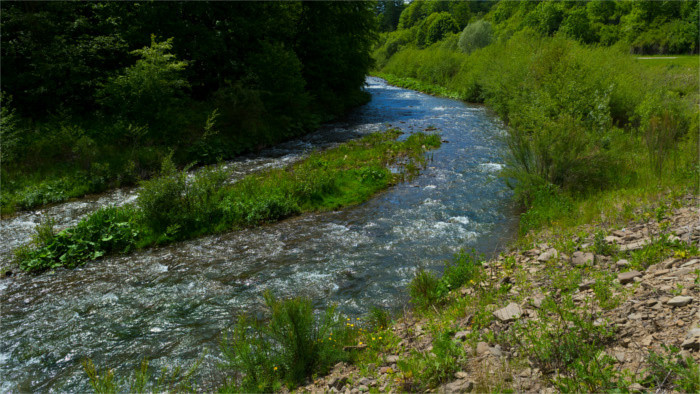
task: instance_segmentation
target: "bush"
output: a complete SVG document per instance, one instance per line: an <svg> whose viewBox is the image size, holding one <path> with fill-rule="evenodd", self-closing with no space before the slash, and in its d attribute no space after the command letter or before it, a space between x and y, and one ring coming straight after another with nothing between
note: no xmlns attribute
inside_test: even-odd
<svg viewBox="0 0 700 394"><path fill-rule="evenodd" d="M439 300L438 289L439 279L432 273L421 268L417 272L415 276L409 284L409 293L411 298L411 302L415 303L420 308L425 308L434 304Z"/></svg>
<svg viewBox="0 0 700 394"><path fill-rule="evenodd" d="M466 353L463 346L457 341L453 340L453 333L448 331L444 331L435 336L433 340L433 347L431 352L423 353L418 353L414 350L412 355L408 358L397 362L397 367L404 373L404 385L403 389L409 392L424 392L439 385L454 379L454 374L461 369L466 360Z"/></svg>
<svg viewBox="0 0 700 394"><path fill-rule="evenodd" d="M646 385L658 392L663 391L671 391L676 390L689 393L700 391L700 365L690 356L684 357L676 347L663 345L667 354L660 354L650 350L648 357L648 362L649 366L645 380Z"/></svg>
<svg viewBox="0 0 700 394"><path fill-rule="evenodd" d="M270 313L269 319L265 321L257 321L244 316L240 318L238 323L230 335L225 335L221 347L226 362L222 367L232 369L242 374L238 384L229 386L226 390L240 389L246 392L269 392L279 390L284 383L289 389L301 384L314 373L325 373L335 363L349 359L349 353L343 351L343 347L355 343L356 331L349 329L342 316L335 311L335 307L330 307L318 319L314 315L311 300L306 298L297 298L286 300L279 300L267 292L264 298Z"/></svg>
<svg viewBox="0 0 700 394"><path fill-rule="evenodd" d="M429 45L437 42L446 36L450 33L456 33L459 29L458 24L450 14L446 12L441 12L432 22L428 27L426 37L426 44Z"/></svg>
<svg viewBox="0 0 700 394"><path fill-rule="evenodd" d="M167 120L169 114L174 114L176 101L181 97L188 84L186 80L181 75L187 65L186 61L177 60L175 55L171 54L173 38L160 42L152 34L151 39L151 46L130 52L141 57L134 65L127 68L122 74L112 78L107 82L99 93L100 101L108 110L117 115L125 116L129 120L145 124L150 124ZM150 131L159 130L155 127L151 127ZM161 135L152 137L166 137Z"/></svg>
<svg viewBox="0 0 700 394"><path fill-rule="evenodd" d="M465 27L460 36L458 46L462 52L468 53L487 46L492 42L494 34L492 26L488 21L480 20L472 23Z"/></svg>
<svg viewBox="0 0 700 394"><path fill-rule="evenodd" d="M228 173L220 167L207 168L199 172L190 180L187 173L188 167L181 171L177 171L169 156L163 160L160 176L147 181L142 182L138 200L141 220L152 235L158 241L164 241L172 239L180 239L213 227L223 219L223 211L219 204L221 197L221 189L224 183L228 178Z"/></svg>
<svg viewBox="0 0 700 394"><path fill-rule="evenodd" d="M50 232L44 225L39 225L37 229L37 249L23 252L19 259L20 268L26 271L40 271L64 266L70 268L75 267L87 261L96 259L108 253L120 252L125 253L134 247L138 234L137 226L133 223L134 209L130 207L111 207L98 210L83 220L74 228L64 230L53 236L49 236Z"/></svg>

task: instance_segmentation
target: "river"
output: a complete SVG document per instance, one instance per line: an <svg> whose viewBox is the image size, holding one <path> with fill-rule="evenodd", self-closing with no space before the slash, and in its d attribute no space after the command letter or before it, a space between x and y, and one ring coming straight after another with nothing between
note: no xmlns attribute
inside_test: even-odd
<svg viewBox="0 0 700 394"><path fill-rule="evenodd" d="M324 148L392 125L410 133L435 128L444 141L440 149L427 153L432 159L418 177L384 191L366 203L339 211L305 215L252 229L209 236L121 256L108 257L73 270L61 269L36 276L20 275L0 280L1 333L0 340L0 391L84 391L89 383L80 363L86 356L98 366L114 368L119 376L129 373L146 356L154 367L190 364L206 351L206 366L197 378L205 385L214 379L221 331L231 327L240 313L260 311L263 291L270 290L281 297L304 295L313 298L319 308L334 302L347 315L358 318L374 305L399 310L407 306L407 286L418 267L439 271L447 258L461 248L473 248L490 256L514 237L518 221L511 194L497 174L503 163L503 125L485 108L387 85L382 79L368 77L367 88L373 100L342 119L304 137L226 164L235 171L232 181L259 169L284 166L303 158L313 149ZM45 216L53 217L59 228L69 226L102 205L132 203L138 195L136 189L123 189L26 213L0 222L1 260L9 259L11 249L27 241L35 224Z"/></svg>

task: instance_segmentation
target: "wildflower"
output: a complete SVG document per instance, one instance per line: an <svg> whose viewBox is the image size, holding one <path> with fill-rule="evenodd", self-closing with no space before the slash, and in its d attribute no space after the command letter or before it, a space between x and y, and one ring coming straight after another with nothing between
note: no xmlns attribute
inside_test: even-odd
<svg viewBox="0 0 700 394"><path fill-rule="evenodd" d="M276 367L275 365L274 370L277 371L278 369L277 365Z"/></svg>

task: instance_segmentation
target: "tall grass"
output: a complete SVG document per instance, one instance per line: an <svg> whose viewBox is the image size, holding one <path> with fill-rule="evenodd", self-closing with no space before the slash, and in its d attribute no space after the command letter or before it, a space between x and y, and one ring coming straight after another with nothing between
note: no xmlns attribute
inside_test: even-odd
<svg viewBox="0 0 700 394"><path fill-rule="evenodd" d="M467 54L445 49L439 43L422 50L408 48L394 54L378 72L392 76L394 83L409 82L414 85L425 83L439 86L432 91L441 95L440 88L463 100L486 103L507 123L507 167L502 175L515 190L516 198L527 208L536 208L546 216L538 217L531 213L523 231L550 223L554 218L577 214L567 199L576 202L608 197L611 191L628 190L629 194L652 193L668 189L698 191L698 75L685 69L648 68L617 48L587 47L562 37L543 37L524 29L511 37ZM625 193L616 193L618 198Z"/></svg>

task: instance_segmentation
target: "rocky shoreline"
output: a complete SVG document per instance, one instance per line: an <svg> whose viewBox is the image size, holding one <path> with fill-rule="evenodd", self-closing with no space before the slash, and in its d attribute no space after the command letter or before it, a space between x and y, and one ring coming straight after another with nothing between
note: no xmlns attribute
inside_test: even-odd
<svg viewBox="0 0 700 394"><path fill-rule="evenodd" d="M512 390L519 392L555 392L562 376L578 376L564 373L568 365L561 365L555 370L547 370L531 350L539 344L528 339L541 339L532 328L545 327L543 331L558 319L545 319L552 311L542 305L548 298L563 306L566 300L573 301L571 310L590 321L590 328L605 327L610 333L600 345L596 360L607 360L613 381L625 381L629 391L683 391L682 387L673 385L670 371L664 381L655 382L651 375L653 354L665 356L672 363L678 360L700 361L700 256L697 252L700 242L700 199L692 195L675 199L675 208L638 211L639 220L620 226L584 226L563 234L545 233L533 236L530 243L518 246L483 265L481 282L451 292L448 303L427 312L408 311L388 329L397 340L353 365L339 364L327 375L297 390L303 392L409 392L413 391L476 392ZM431 388L426 388L406 366L416 357L437 358L432 352L435 336L446 331L463 350L455 371Z"/></svg>

